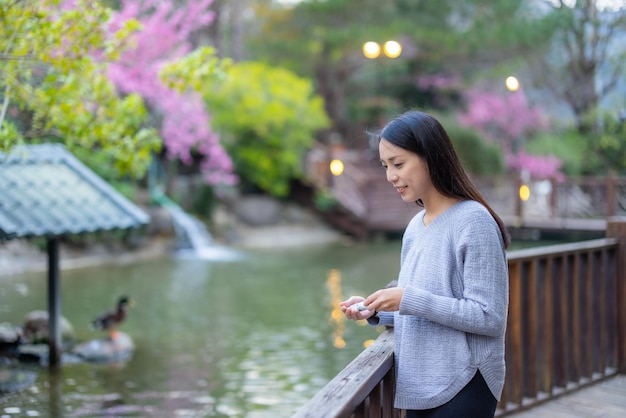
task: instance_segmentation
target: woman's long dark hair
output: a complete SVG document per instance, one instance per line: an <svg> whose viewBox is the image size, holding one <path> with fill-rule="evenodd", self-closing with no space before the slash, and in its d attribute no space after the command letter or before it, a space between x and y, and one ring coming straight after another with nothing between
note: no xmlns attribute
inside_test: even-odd
<svg viewBox="0 0 626 418"><path fill-rule="evenodd" d="M389 122L379 134L379 140L383 138L393 144L416 154L426 161L433 186L443 195L462 200L474 200L482 204L490 213L497 223L504 241L505 248L509 248L510 236L504 223L486 201L480 192L472 182L463 167L457 155L451 140L442 125L432 116L423 112L412 110L400 115Z"/></svg>

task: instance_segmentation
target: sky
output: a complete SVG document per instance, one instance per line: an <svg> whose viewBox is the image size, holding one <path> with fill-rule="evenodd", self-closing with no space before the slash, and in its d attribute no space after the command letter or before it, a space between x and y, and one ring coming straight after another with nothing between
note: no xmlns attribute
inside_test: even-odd
<svg viewBox="0 0 626 418"><path fill-rule="evenodd" d="M598 0L598 5L600 9L618 10L618 9L626 7L626 0ZM297 4L303 0L277 0L278 2L283 4L290 5ZM571 7L574 4L576 0L562 0L565 4ZM549 0L555 5L561 2L558 0Z"/></svg>
<svg viewBox="0 0 626 418"><path fill-rule="evenodd" d="M598 8L602 10L606 9L613 10L617 10L626 7L626 0L597 0ZM563 0L563 3L571 8L575 4L576 0ZM558 0L550 0L553 4L557 5L561 2Z"/></svg>

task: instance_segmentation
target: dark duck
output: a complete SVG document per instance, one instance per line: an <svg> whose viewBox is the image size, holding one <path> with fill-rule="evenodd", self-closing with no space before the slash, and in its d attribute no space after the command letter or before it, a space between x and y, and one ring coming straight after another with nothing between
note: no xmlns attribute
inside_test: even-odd
<svg viewBox="0 0 626 418"><path fill-rule="evenodd" d="M126 319L128 312L128 307L132 305L132 301L128 296L123 296L119 298L116 308L103 313L91 322L91 328L107 331L111 339L115 339L118 334L117 327Z"/></svg>

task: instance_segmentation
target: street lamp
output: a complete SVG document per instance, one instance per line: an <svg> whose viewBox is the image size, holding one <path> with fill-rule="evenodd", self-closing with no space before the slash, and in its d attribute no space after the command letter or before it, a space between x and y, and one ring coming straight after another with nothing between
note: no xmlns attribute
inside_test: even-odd
<svg viewBox="0 0 626 418"><path fill-rule="evenodd" d="M388 40L382 47L379 43L372 41L365 42L362 47L364 56L367 58L372 59L378 58L382 53L389 58L396 58L400 56L402 52L402 48L400 43L393 40Z"/></svg>
<svg viewBox="0 0 626 418"><path fill-rule="evenodd" d="M378 59L373 74L374 82L370 84L370 97L361 103L360 107L364 112L365 119L370 120L375 120L376 123L382 123L380 119L387 111L390 107L390 103L393 103L384 92L385 83L390 77L388 62L383 58L387 58L392 60L398 58L402 53L402 47L400 43L394 40L388 40L383 44L373 41L365 42L362 46L362 51L365 58L373 60ZM373 147L370 142L368 148Z"/></svg>
<svg viewBox="0 0 626 418"><path fill-rule="evenodd" d="M390 58L396 58L400 56L402 52L402 48L399 42L392 40L388 41L384 44L383 50L386 56Z"/></svg>
<svg viewBox="0 0 626 418"><path fill-rule="evenodd" d="M379 44L376 42L370 41L364 43L362 49L363 49L363 53L366 58L373 59L377 58L380 54L381 52L381 48Z"/></svg>
<svg viewBox="0 0 626 418"><path fill-rule="evenodd" d="M508 76L505 81L505 85L508 90L512 92L519 90L520 86L519 80L514 76Z"/></svg>
<svg viewBox="0 0 626 418"><path fill-rule="evenodd" d="M519 200L516 201L516 214L518 218L518 222L521 226L523 223L524 209L524 205L530 198L531 194L531 190L528 184L530 179L527 171L523 170L518 174L519 190L518 188ZM505 80L505 85L508 91L515 93L520 89L520 81L514 76L508 76ZM520 138L513 138L512 151L516 158L518 155L520 144Z"/></svg>
<svg viewBox="0 0 626 418"><path fill-rule="evenodd" d="M339 159L333 159L330 163L329 165L330 171L333 176L339 176L343 173L344 169L344 163Z"/></svg>
<svg viewBox="0 0 626 418"><path fill-rule="evenodd" d="M527 184L522 184L519 188L519 196L521 200L521 201L525 202L529 200L530 198L531 193L530 188Z"/></svg>

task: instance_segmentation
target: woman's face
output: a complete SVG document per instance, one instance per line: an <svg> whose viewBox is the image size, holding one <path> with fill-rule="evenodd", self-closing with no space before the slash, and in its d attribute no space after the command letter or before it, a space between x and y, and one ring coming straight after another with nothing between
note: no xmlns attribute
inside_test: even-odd
<svg viewBox="0 0 626 418"><path fill-rule="evenodd" d="M434 189L429 173L427 163L420 157L414 153L397 146L382 138L379 144L379 152L381 164L385 168L387 179L396 189L403 201L410 202L414 202L420 199L426 202L429 193Z"/></svg>

